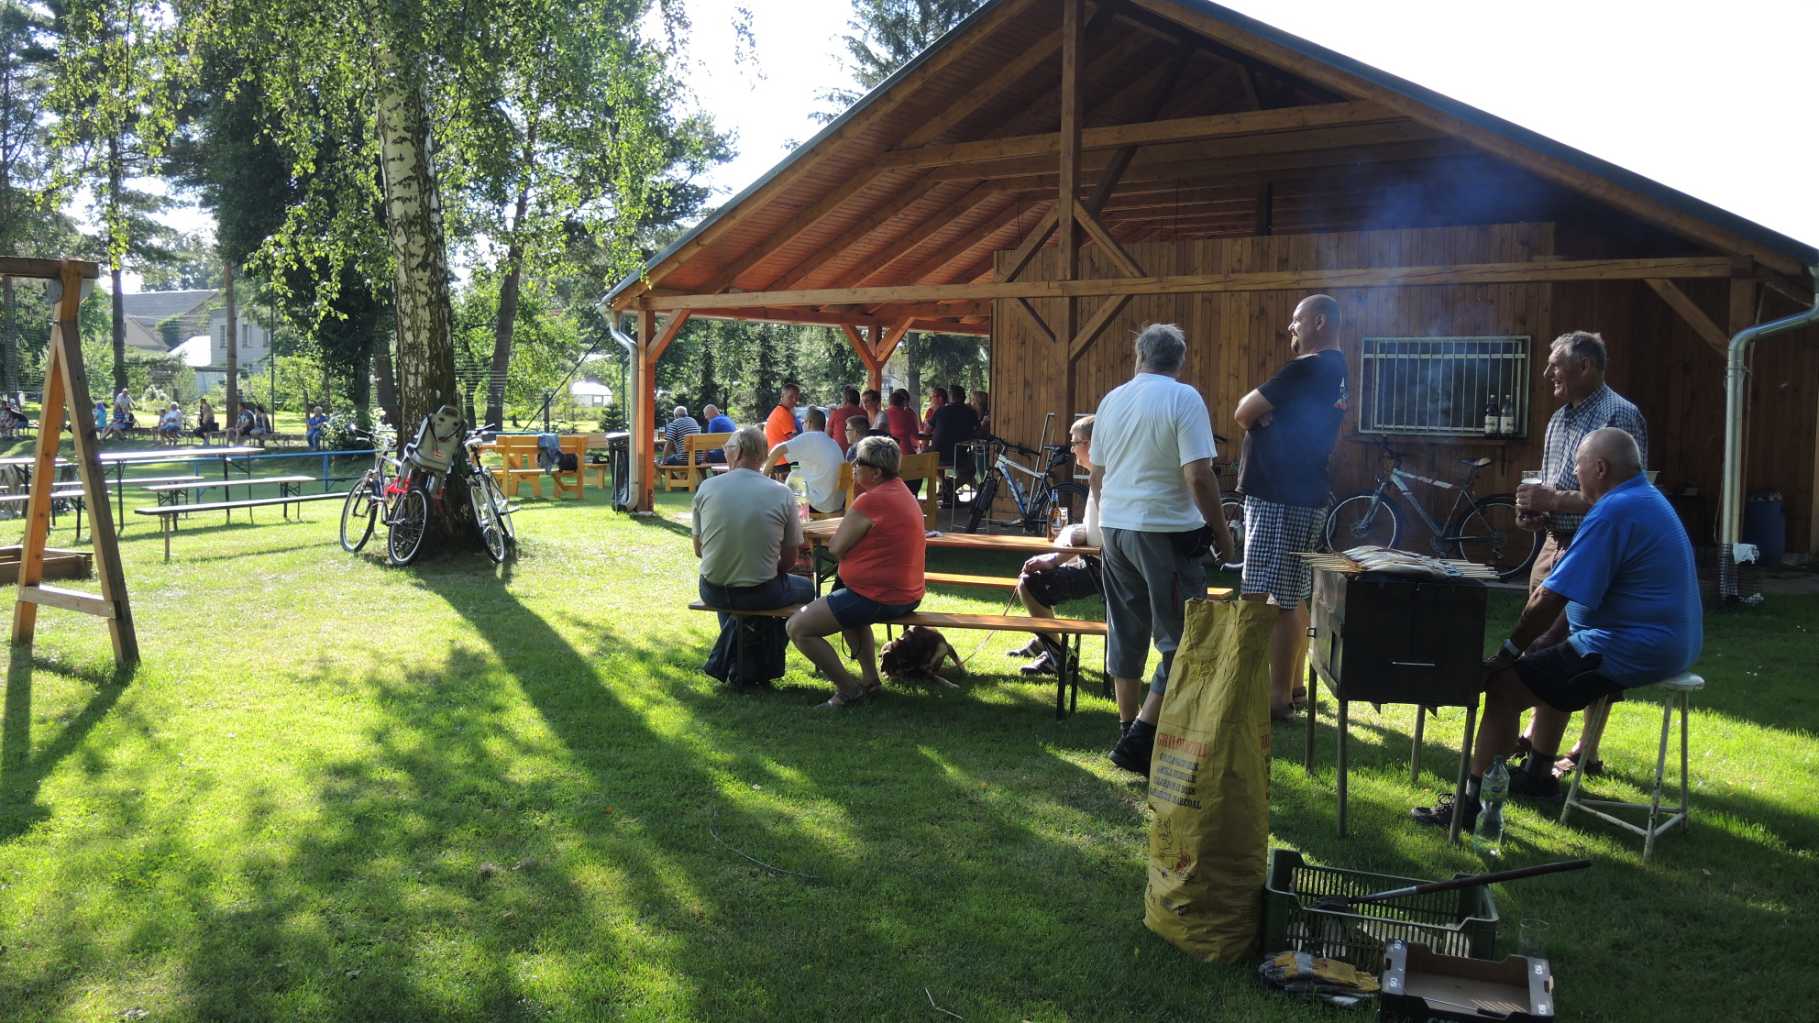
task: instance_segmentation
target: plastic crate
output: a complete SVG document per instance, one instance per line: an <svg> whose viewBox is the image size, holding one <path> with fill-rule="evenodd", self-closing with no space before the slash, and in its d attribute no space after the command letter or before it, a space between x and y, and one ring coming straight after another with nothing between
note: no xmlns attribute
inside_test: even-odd
<svg viewBox="0 0 1819 1023"><path fill-rule="evenodd" d="M1375 974L1382 966L1382 948L1394 939L1420 944L1437 953L1479 959L1493 958L1498 918L1490 890L1482 887L1410 896L1338 910L1315 909L1320 897L1333 895L1358 896L1424 882L1420 879L1310 865L1294 850L1271 849L1265 886L1263 934L1263 953L1293 950L1344 961Z"/></svg>

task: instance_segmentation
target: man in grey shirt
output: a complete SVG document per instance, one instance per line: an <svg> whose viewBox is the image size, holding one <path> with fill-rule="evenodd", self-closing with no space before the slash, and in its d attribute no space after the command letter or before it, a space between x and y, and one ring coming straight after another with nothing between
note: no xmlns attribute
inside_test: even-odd
<svg viewBox="0 0 1819 1023"><path fill-rule="evenodd" d="M801 523L793 496L787 487L762 472L767 453L764 431L756 426L735 431L724 448L729 471L704 481L696 488L692 531L695 551L701 562L698 588L701 600L710 606L730 610L762 610L800 606L814 600L813 585L804 577L789 574L802 542ZM720 615L721 634L707 665L708 673L738 685L758 684L781 673L782 654L788 642L780 620L771 622L758 651L747 650L748 655L760 655L777 670L760 678L749 678L751 671L734 664L736 648L735 619L724 613Z"/></svg>

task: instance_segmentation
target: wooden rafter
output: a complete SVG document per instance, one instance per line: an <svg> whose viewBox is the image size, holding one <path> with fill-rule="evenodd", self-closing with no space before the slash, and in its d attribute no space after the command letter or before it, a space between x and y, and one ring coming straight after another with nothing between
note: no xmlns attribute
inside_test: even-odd
<svg viewBox="0 0 1819 1023"><path fill-rule="evenodd" d="M793 287L845 252L850 245L860 241L901 215L908 206L924 198L938 186L951 182L920 181L872 206L858 220L842 229L843 244L829 243L812 252L793 266L767 280L760 289L772 289Z"/></svg>
<svg viewBox="0 0 1819 1023"><path fill-rule="evenodd" d="M1167 0L1128 0L1135 8L1145 10L1271 66L1293 69L1296 75L1339 94L1374 102L1406 118L1467 141L1547 180L1567 187L1643 219L1726 252L1748 254L1770 266L1792 274L1804 271L1798 261L1762 244L1583 169L1566 160L1517 141L1468 118L1449 113L1329 63L1313 59L1274 41L1240 30L1208 10Z"/></svg>
<svg viewBox="0 0 1819 1023"><path fill-rule="evenodd" d="M1022 221L1030 211L1015 202L966 230L959 239L902 270L898 275L903 280L920 281L930 274L953 261L985 240L997 234L1004 228Z"/></svg>
<svg viewBox="0 0 1819 1023"><path fill-rule="evenodd" d="M776 231L767 233L763 242L754 245L737 260L720 271L702 290L719 291L732 287L738 277L782 248L801 234L837 211L872 180L873 175L866 175L842 185L829 195ZM884 211L891 211L885 218L920 199L943 182L918 180L875 203L857 222L862 225Z"/></svg>
<svg viewBox="0 0 1819 1023"><path fill-rule="evenodd" d="M913 320L907 318L900 323L887 329L877 347L877 355L881 366L890 359L899 345L910 331Z"/></svg>
<svg viewBox="0 0 1819 1023"><path fill-rule="evenodd" d="M1126 275L1134 278L1144 276L1144 272L1138 264L1111 235L1100 221L1084 208L1076 207L1075 214L1080 226L1087 234L1106 254L1109 259Z"/></svg>
<svg viewBox="0 0 1819 1023"><path fill-rule="evenodd" d="M1130 301L1131 295L1113 295L1104 299L1097 310L1082 326L1077 335L1071 339L1069 349L1069 359L1070 365L1081 357L1100 333L1123 308Z"/></svg>
<svg viewBox="0 0 1819 1023"><path fill-rule="evenodd" d="M1382 267L1206 274L1068 281L1020 281L984 284L926 285L741 293L736 300L745 307L872 305L988 301L1012 298L1065 298L1128 293L1136 295L1294 290L1307 287L1413 287L1470 284L1506 284L1601 280L1640 280L1650 278L1730 278L1733 264L1725 257L1675 257L1652 259L1546 260L1428 266ZM713 308L727 303L726 295L640 296L638 307L655 310Z"/></svg>
<svg viewBox="0 0 1819 1023"><path fill-rule="evenodd" d="M1646 278L1645 282L1700 338L1721 355L1727 354L1729 341L1727 333L1672 281L1662 278Z"/></svg>
<svg viewBox="0 0 1819 1023"><path fill-rule="evenodd" d="M1131 123L1084 129L1078 145L1081 151L1191 142L1330 127L1380 123L1400 120L1379 106L1368 102L1347 102ZM1065 140L1060 132L936 145L888 152L879 157L882 168L921 169L1029 158L1053 158L1061 152Z"/></svg>
<svg viewBox="0 0 1819 1023"><path fill-rule="evenodd" d="M881 362L870 345L855 326L849 323L844 323L840 325L849 342L849 346L858 356L870 375L875 375L881 370Z"/></svg>
<svg viewBox="0 0 1819 1023"><path fill-rule="evenodd" d="M919 96L923 84L951 75L955 64L970 54L965 46L943 46L908 72L895 88L875 98L863 112L863 116L853 118L827 138L820 140L816 153L808 154L785 173L779 173L746 199L704 228L700 233L648 272L643 287L651 287L769 204L832 153L840 151L841 144L869 131L878 120ZM983 38L1009 22L1026 18L1037 0L1008 0L983 13L970 31ZM620 297L619 304L623 308L636 290Z"/></svg>
<svg viewBox="0 0 1819 1023"><path fill-rule="evenodd" d="M1445 139L1444 133L1424 125L1406 121L1371 124L1343 125L1320 129L1282 131L1191 142L1148 145L1130 161L1134 180L1149 180L1134 173L1166 165L1168 176L1180 176L1184 167L1197 177L1206 175L1210 169L1241 158L1278 154L1309 154L1332 149L1428 142ZM1055 173L1051 157L1017 157L981 163L940 167L926 171L927 176L940 179L989 180ZM1083 155L1083 173L1095 174L1108 164L1114 154L1108 150L1092 150ZM1470 152L1469 144L1448 139L1447 152ZM1391 151L1396 158L1406 158L1399 152ZM1320 158L1300 158L1317 162Z"/></svg>
<svg viewBox="0 0 1819 1023"><path fill-rule="evenodd" d="M914 225L883 243L881 247L881 258L843 276L829 285L837 287L862 285L886 273L893 267L913 256L919 246L967 215L984 202L999 198L999 193L985 185L977 185L953 201L927 215Z"/></svg>
<svg viewBox="0 0 1819 1023"><path fill-rule="evenodd" d="M667 321L652 343L650 358L653 363L660 358L690 319L691 313L687 310L681 310Z"/></svg>
<svg viewBox="0 0 1819 1023"><path fill-rule="evenodd" d="M1058 212L1052 206L1036 224L1030 232L1012 253L1007 261L1005 280L1014 280L1028 264L1034 255L1055 231L1058 221Z"/></svg>

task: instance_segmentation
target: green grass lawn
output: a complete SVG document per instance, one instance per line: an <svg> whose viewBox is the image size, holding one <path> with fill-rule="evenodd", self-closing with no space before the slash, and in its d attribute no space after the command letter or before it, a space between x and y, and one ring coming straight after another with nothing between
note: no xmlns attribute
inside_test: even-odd
<svg viewBox="0 0 1819 1023"><path fill-rule="evenodd" d="M953 636L975 671L963 694L902 690L847 713L810 714L825 693L798 656L777 692L753 697L720 692L700 671L712 619L682 609L695 590L683 495L663 496L654 520L616 515L594 489L584 503L531 502L517 515L523 556L503 570L465 553L400 571L338 549L332 503L308 505L302 525L263 511L255 527L202 519L180 531L168 566L154 524L130 515L122 545L145 664L126 685L116 683L101 622L46 610L35 649L10 651L0 734L0 1019L150 1020L947 1019L929 1000L969 1020L1332 1019L1329 1011L1262 993L1248 969L1194 962L1141 926L1147 823L1143 786L1105 761L1116 717L1093 683L1074 718L1053 720L1053 687L1023 681L1003 653L1024 637ZM1550 920L1561 1010L1575 1019L1767 1019L1807 1000L1799 965L1815 940L1819 696L1812 684L1819 597L1781 598L1756 611L1712 616L1692 732L1696 822L1642 864L1639 843L1597 826L1563 828L1528 808L1512 812L1511 864L1589 854L1596 869L1497 890L1511 943L1518 917ZM1475 856L1405 822L1405 808L1449 787L1460 713L1431 726L1421 782L1407 779L1411 709L1355 707L1350 838L1334 835L1331 703L1320 718L1320 772L1302 773L1300 726L1279 726L1272 778L1273 841L1327 863L1437 878L1476 868ZM1604 752L1614 774L1600 788L1632 795L1652 762L1658 711L1635 701L1618 710ZM937 590L927 608L998 612L1002 602ZM1497 594L1492 637L1502 637L1517 601Z"/></svg>

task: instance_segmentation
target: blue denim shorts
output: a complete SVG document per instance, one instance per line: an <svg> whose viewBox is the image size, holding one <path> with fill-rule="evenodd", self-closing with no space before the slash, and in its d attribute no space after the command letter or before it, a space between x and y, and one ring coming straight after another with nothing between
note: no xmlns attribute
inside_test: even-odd
<svg viewBox="0 0 1819 1023"><path fill-rule="evenodd" d="M836 580L837 587L827 597L827 603L836 620L843 629L875 624L899 618L913 612L919 604L919 600L904 604L884 604L863 596L847 588Z"/></svg>

